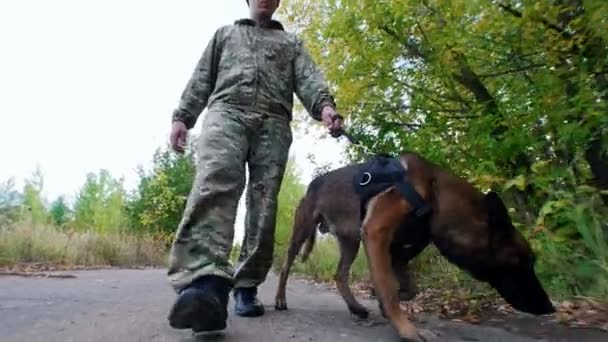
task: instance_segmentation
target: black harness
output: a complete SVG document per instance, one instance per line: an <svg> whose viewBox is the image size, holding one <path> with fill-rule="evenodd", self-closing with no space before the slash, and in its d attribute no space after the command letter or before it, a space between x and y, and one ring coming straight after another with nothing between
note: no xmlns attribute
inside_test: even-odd
<svg viewBox="0 0 608 342"><path fill-rule="evenodd" d="M414 209L413 215L419 218L424 216L430 213L431 208L414 188L407 178L407 171L403 166L398 159L387 155L377 155L367 162L361 165L359 171L355 176L353 180L353 185L361 200L361 210L362 220L365 215L367 205L370 199L390 187L395 186L401 195Z"/></svg>

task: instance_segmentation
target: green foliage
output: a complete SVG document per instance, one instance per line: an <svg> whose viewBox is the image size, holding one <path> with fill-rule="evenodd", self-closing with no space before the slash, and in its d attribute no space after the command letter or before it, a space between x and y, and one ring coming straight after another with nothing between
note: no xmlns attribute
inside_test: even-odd
<svg viewBox="0 0 608 342"><path fill-rule="evenodd" d="M7 180L0 183L0 226L3 226L17 220L19 216L19 208L22 201L22 194L15 190L15 182L13 178Z"/></svg>
<svg viewBox="0 0 608 342"><path fill-rule="evenodd" d="M184 155L178 155L172 152L167 147L162 150L158 148L154 155L152 171L146 172L140 168L139 172L140 180L137 188L131 196L127 210L129 215L130 226L139 231L149 231L173 233L180 222L188 195L191 190L196 170L195 165L195 157L192 146Z"/></svg>
<svg viewBox="0 0 608 342"><path fill-rule="evenodd" d="M608 261L608 237L604 221L608 213L604 202L594 189L582 186L572 192L564 191L557 191L553 194L553 198L544 204L537 219L535 232L532 241L534 246L548 256L540 265L540 272L546 274L546 279L557 277L556 286L563 287L557 292L590 294L600 296L608 293Z"/></svg>
<svg viewBox="0 0 608 342"><path fill-rule="evenodd" d="M115 265L154 264L164 263L166 255L181 216L186 197L191 188L195 171L192 145L185 156L176 155L167 148L163 150L158 149L155 154L153 170L149 173L140 168L140 181L136 190L128 197L121 179L116 179L106 170L87 174L85 181L77 194L72 209L67 203L64 196L60 196L47 207L46 202L42 195L43 177L39 168L26 182L22 193L14 189L15 183L12 178L0 184L0 263L31 262L42 262L95 265L103 264ZM191 140L194 146L195 138Z"/></svg>
<svg viewBox="0 0 608 342"><path fill-rule="evenodd" d="M27 180L23 190L22 215L28 216L34 224L44 224L48 222L49 217L48 212L43 202L42 194L43 186L43 178L41 170L37 169L34 173L31 178Z"/></svg>
<svg viewBox="0 0 608 342"><path fill-rule="evenodd" d="M292 159L290 159L287 164L286 170L281 184L281 188L278 197L278 204L275 233L274 266L275 270L280 268L284 261L291 236L295 210L300 200L305 195L306 187L300 181L300 175Z"/></svg>
<svg viewBox="0 0 608 342"><path fill-rule="evenodd" d="M125 211L126 195L121 180L114 179L107 170L100 170L99 174L89 173L84 184L77 195L74 204L74 225L80 229L89 230L100 232L116 231L125 228L127 221Z"/></svg>
<svg viewBox="0 0 608 342"><path fill-rule="evenodd" d="M232 264L235 265L239 262L238 261L241 251L241 244L236 243L233 247L232 247L229 259Z"/></svg>
<svg viewBox="0 0 608 342"><path fill-rule="evenodd" d="M95 265L103 264L115 265L154 264L164 263L166 255L182 213L186 198L191 188L195 172L193 146L196 139L192 138L192 145L184 156L176 155L167 148L156 150L153 169L149 174L140 168L140 179L137 189L128 197L121 179L116 179L106 170L87 174L85 181L77 194L72 209L63 196L59 196L47 209L46 201L43 197L43 176L39 169L27 180L22 192L14 190L15 183L12 178L0 184L0 263L31 262L42 262Z"/></svg>
<svg viewBox="0 0 608 342"><path fill-rule="evenodd" d="M65 201L64 196L59 196L51 205L50 214L53 224L59 227L63 226L70 221L70 216L71 214L70 209Z"/></svg>
<svg viewBox="0 0 608 342"><path fill-rule="evenodd" d="M396 153L406 150L414 151L468 179L481 189L499 191L512 212L516 224L529 239L539 255L538 269L554 294L607 293L608 275L606 269L607 202L608 175L608 114L608 2L600 0L545 0L530 2L511 0L398 1L286 0L282 12L288 23L299 33L322 68L336 95L340 111L346 116L351 133L370 151ZM354 146L349 149L349 159L357 162L366 156L364 150Z"/></svg>

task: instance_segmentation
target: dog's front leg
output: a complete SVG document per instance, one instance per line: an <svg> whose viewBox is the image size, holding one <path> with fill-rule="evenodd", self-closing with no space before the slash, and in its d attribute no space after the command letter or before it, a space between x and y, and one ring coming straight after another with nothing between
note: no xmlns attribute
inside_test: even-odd
<svg viewBox="0 0 608 342"><path fill-rule="evenodd" d="M408 319L404 312L400 308L399 304L398 289L399 285L392 266L390 251L390 244L402 218L411 210L407 202L403 200L396 191L390 189L375 197L370 203L363 224L363 240L374 286L379 299L390 322L403 340L419 342L423 341L420 337L416 328Z"/></svg>

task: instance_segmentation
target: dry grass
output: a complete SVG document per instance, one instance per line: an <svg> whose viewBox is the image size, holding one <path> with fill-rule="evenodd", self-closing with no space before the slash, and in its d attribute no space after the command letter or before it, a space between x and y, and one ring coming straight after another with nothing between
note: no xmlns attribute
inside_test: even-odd
<svg viewBox="0 0 608 342"><path fill-rule="evenodd" d="M0 265L9 265L19 263L45 263L63 265L101 266L152 266L165 265L167 258L166 246L165 242L147 236L121 233L99 233L62 230L52 226L18 223L10 226L0 227Z"/></svg>

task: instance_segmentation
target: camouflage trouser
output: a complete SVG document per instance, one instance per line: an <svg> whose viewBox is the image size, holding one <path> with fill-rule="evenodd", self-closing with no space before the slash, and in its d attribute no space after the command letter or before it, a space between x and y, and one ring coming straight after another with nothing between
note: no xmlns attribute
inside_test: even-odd
<svg viewBox="0 0 608 342"><path fill-rule="evenodd" d="M292 134L289 120L251 112L246 112L223 106L210 109L204 116L198 150L198 163L197 174L171 249L168 274L172 286L178 291L191 283L194 279L204 275L217 275L230 279L236 287L257 286L263 282L272 264L277 203L278 194L288 158L289 149L292 142ZM247 211L245 222L245 238L239 263L235 270L229 259L234 236L234 226L238 204L245 185L245 164L249 168L249 182L246 199Z"/></svg>

